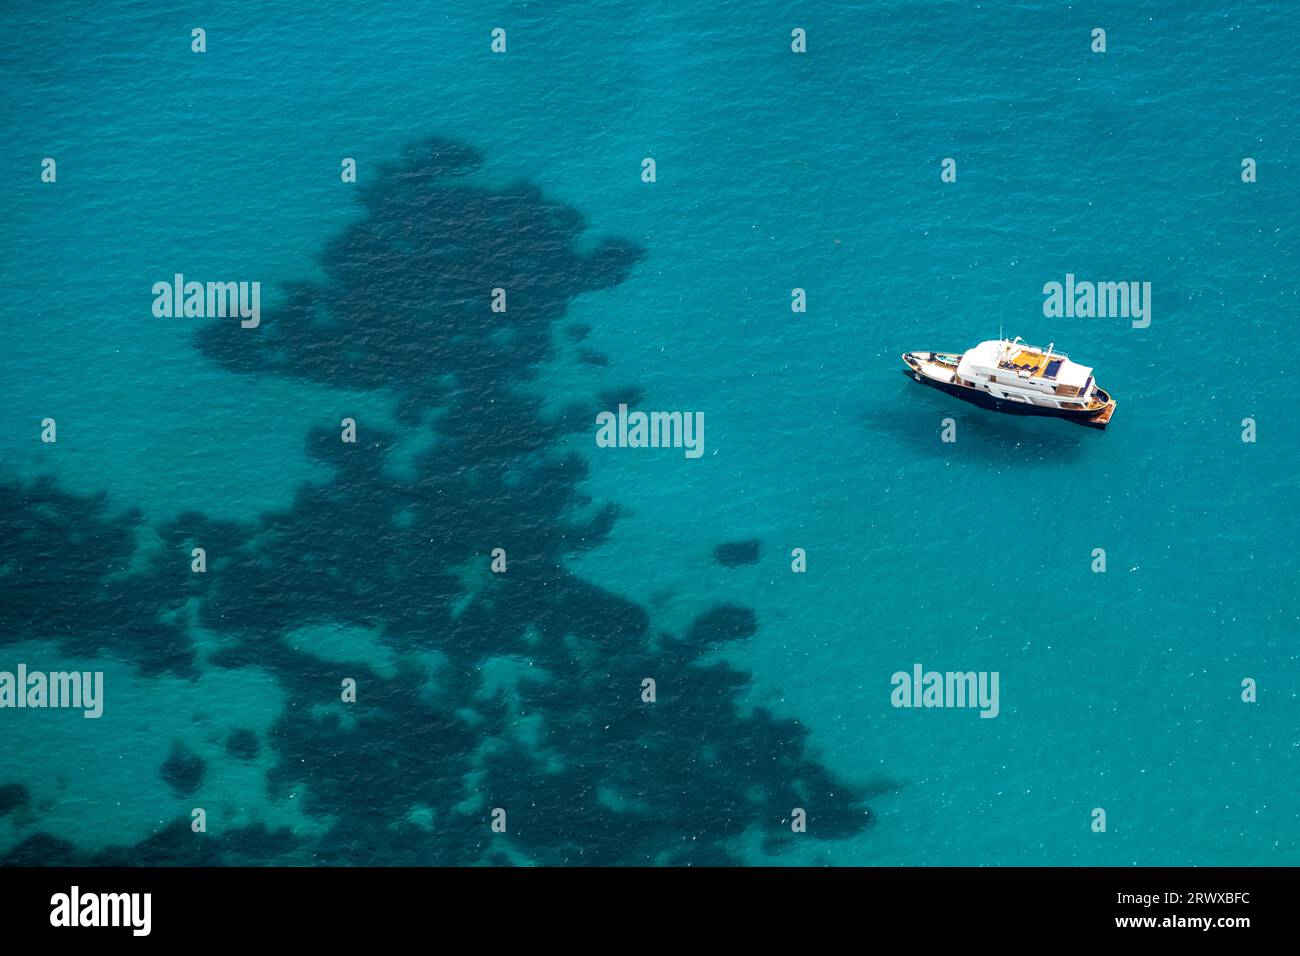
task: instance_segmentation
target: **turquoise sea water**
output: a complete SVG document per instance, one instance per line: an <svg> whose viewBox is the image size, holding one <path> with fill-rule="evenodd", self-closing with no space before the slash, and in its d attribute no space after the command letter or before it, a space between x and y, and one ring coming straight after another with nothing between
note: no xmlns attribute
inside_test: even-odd
<svg viewBox="0 0 1300 956"><path fill-rule="evenodd" d="M0 14L0 80L7 92L1 155L1 380L0 665L104 670L106 715L0 710L0 786L21 785L0 809L0 852L15 860L287 862L753 862L867 864L1300 864L1296 449L1289 336L1297 310L1297 11L1288 4L820 3L391 5L325 4L48 5ZM963 350L1001 328L1090 364L1120 405L1107 432L983 412L904 380L898 355L909 349ZM153 317L150 287L174 275L263 282L263 340L230 327L203 338L204 320ZM705 454L595 447L594 412L622 394L642 408L704 411ZM1001 714L892 708L890 675L925 668L1000 672ZM1065 277L1152 283L1152 322L1044 318L1042 286ZM520 341L503 340L471 299L503 273L518 279ZM421 162L472 148L482 167L437 166L430 204ZM333 321L311 326L292 290L316 285ZM521 540L519 561L500 582L486 570L491 548ZM758 538L757 563L723 567L714 547ZM561 516L583 524L605 504L620 508L612 526L550 534ZM361 458L337 459L341 417L358 420ZM203 583L188 573L189 548L201 539L215 556ZM488 810L511 812L511 836L489 848ZM651 724L636 696L645 675L661 687ZM187 824L196 805L212 819L200 852ZM357 705L338 703L338 681L361 676ZM545 224L562 208L582 218L576 234ZM231 752L235 730L257 735L256 756ZM285 342L290 358L262 364L263 341ZM692 677L718 659L745 677ZM791 836L787 815L808 808L809 833ZM358 184L340 182L341 158L357 158ZM807 549L808 573L790 573L791 549ZM44 417L58 420L57 444L39 442ZM190 52L191 28L207 30L207 53ZM44 156L58 161L57 183L39 181ZM1241 182L1242 157L1258 161L1258 182ZM507 53L491 54L492 28L507 30ZM790 52L793 28L807 30L808 53ZM807 289L808 312L791 313L793 288ZM957 159L957 182L940 182L943 158ZM1258 703L1240 701L1246 677L1258 681ZM430 232L450 251L423 256ZM576 427L547 431L580 406Z"/></svg>

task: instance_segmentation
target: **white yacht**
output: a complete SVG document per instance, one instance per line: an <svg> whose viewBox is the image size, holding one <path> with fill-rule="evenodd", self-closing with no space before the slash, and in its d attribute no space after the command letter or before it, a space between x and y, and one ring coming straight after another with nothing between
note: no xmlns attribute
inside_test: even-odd
<svg viewBox="0 0 1300 956"><path fill-rule="evenodd" d="M1017 337L1013 340L991 340L982 342L963 353L909 352L902 355L910 377L978 405L1015 414L1040 415L1064 418L1103 430L1110 422L1117 402L1094 382L1092 368L1074 362L1050 345L1045 349L1028 345Z"/></svg>

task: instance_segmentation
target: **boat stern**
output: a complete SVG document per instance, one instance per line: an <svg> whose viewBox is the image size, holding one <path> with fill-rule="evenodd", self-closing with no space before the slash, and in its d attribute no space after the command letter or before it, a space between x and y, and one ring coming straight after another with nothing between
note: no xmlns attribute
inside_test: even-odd
<svg viewBox="0 0 1300 956"><path fill-rule="evenodd" d="M1098 387L1097 391L1105 398L1105 405L1086 420L1086 424L1094 428L1105 429L1110 422L1118 403L1104 390Z"/></svg>

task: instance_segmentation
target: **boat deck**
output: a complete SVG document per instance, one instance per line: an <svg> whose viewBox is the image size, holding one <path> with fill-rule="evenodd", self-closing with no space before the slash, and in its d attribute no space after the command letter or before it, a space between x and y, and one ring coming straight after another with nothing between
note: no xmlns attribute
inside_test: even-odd
<svg viewBox="0 0 1300 956"><path fill-rule="evenodd" d="M999 368L1028 372L1033 377L1054 378L1062 363L1061 358L1049 356L1048 354L1024 349L1020 349L1016 354L999 363Z"/></svg>

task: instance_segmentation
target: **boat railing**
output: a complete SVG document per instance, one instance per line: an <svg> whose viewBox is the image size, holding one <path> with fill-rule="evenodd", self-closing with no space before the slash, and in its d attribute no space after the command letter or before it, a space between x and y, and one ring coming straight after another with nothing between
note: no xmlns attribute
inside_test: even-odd
<svg viewBox="0 0 1300 956"><path fill-rule="evenodd" d="M1053 350L1049 352L1039 347L1022 345L1021 347L1024 351L1046 356L1050 355L1051 359L1069 359L1069 354ZM1009 357L1005 354L1002 359L1004 361L1009 361ZM1005 351L1010 353L1010 348Z"/></svg>

